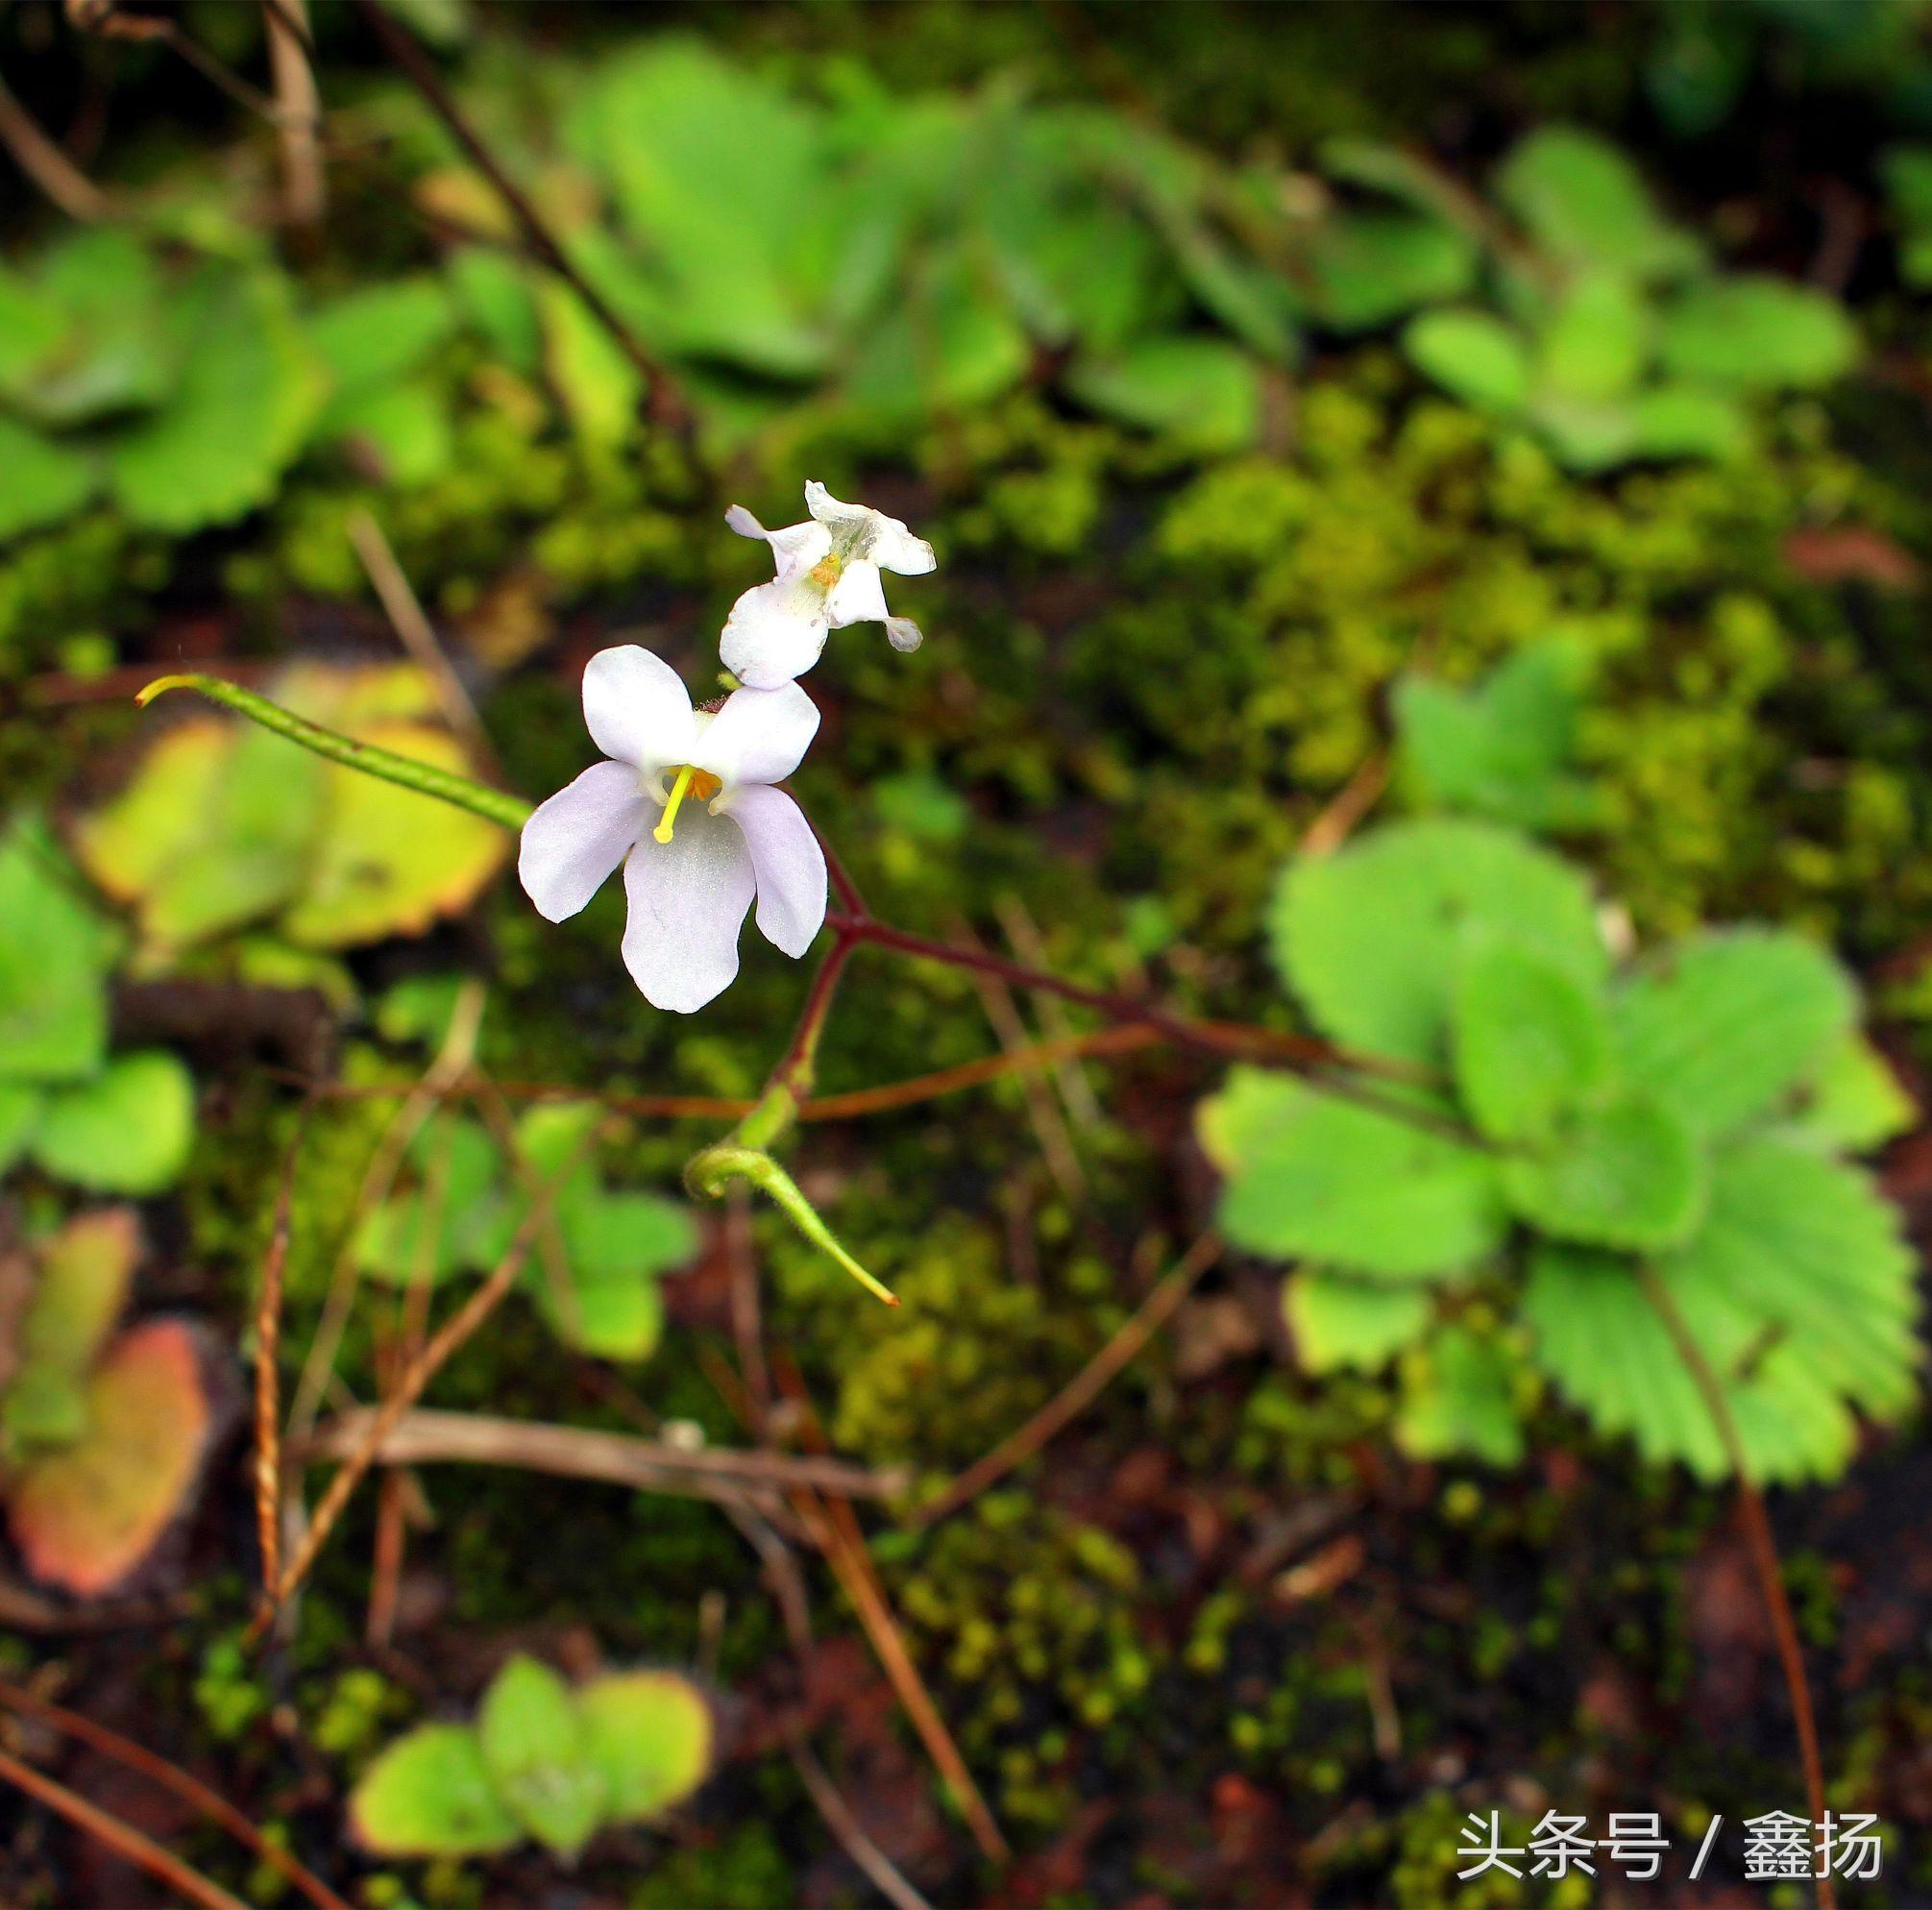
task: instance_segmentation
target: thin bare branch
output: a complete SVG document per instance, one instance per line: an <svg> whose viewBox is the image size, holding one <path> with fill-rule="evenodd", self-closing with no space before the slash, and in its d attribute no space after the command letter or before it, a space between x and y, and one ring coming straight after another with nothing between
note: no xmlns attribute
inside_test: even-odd
<svg viewBox="0 0 1932 1910"><path fill-rule="evenodd" d="M45 197L69 217L91 224L110 215L113 208L110 199L83 173L30 114L4 83L0 81L0 140L17 166Z"/></svg>

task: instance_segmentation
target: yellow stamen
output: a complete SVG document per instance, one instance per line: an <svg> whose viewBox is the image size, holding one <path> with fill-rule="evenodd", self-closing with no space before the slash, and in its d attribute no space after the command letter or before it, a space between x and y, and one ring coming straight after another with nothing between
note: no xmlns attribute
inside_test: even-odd
<svg viewBox="0 0 1932 1910"><path fill-rule="evenodd" d="M837 582L844 569L844 559L836 552L826 556L808 574L810 579L827 591Z"/></svg>
<svg viewBox="0 0 1932 1910"><path fill-rule="evenodd" d="M692 766L686 765L681 767L673 784L660 821L652 832L655 840L661 844L668 844L672 841L674 820L696 773Z"/></svg>

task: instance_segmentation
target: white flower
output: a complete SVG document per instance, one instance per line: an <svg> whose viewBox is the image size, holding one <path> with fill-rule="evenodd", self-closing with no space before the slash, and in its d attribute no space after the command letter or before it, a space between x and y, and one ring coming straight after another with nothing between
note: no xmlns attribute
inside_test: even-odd
<svg viewBox="0 0 1932 1910"><path fill-rule="evenodd" d="M539 912L554 922L578 913L622 861L628 905L623 958L645 997L656 1008L690 1014L715 997L737 974L741 924L755 896L757 925L766 938L793 958L802 955L824 920L827 872L819 844L795 799L772 785L795 771L819 723L819 711L796 685L736 691L714 714L694 710L683 682L659 657L635 645L599 651L584 671L583 708L591 737L609 759L595 764L532 812L523 830L518 874Z"/></svg>
<svg viewBox="0 0 1932 1910"><path fill-rule="evenodd" d="M865 621L883 621L893 647L906 652L917 648L922 634L911 620L891 616L882 591L881 569L911 576L934 571L937 561L931 544L913 535L904 522L865 506L842 503L815 480L804 487L810 521L770 532L743 506L734 505L726 512L726 524L741 535L767 540L777 565L774 581L746 590L734 605L720 640L722 663L749 687L770 688L794 679L816 664L831 629Z"/></svg>

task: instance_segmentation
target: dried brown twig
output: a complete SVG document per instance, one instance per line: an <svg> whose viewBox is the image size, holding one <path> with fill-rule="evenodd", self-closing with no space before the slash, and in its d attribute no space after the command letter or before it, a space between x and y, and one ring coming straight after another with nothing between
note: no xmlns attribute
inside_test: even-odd
<svg viewBox="0 0 1932 1910"><path fill-rule="evenodd" d="M280 1566L281 1476L279 1368L280 1334L286 1261L290 1243L294 1187L299 1157L313 1099L304 1098L284 1157L268 1246L264 1256L256 1322L255 1397L256 1430L255 1481L263 1591L273 1587Z"/></svg>
<svg viewBox="0 0 1932 1910"><path fill-rule="evenodd" d="M238 1808L189 1774L146 1748L83 1715L48 1702L18 1686L0 1680L0 1704L86 1745L89 1749L161 1786L222 1827L320 1910L349 1910L344 1900L285 1850L266 1837Z"/></svg>

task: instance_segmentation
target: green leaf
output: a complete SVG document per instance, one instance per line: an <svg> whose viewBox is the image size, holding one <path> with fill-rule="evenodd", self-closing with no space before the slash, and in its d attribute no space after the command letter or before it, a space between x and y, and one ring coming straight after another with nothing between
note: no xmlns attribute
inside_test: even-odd
<svg viewBox="0 0 1932 1910"><path fill-rule="evenodd" d="M606 1810L607 1791L601 1768L594 1756L586 1724L572 1691L551 1670L521 1653L510 1660L492 1682L478 1714L478 1736L484 1764L496 1792L528 1832L549 1849L567 1858L574 1857L596 1830Z"/></svg>
<svg viewBox="0 0 1932 1910"><path fill-rule="evenodd" d="M1611 1247L1651 1250L1683 1241L1700 1222L1707 1196L1707 1169L1691 1128L1659 1101L1633 1092L1576 1115L1545 1151L1506 1161L1503 1170L1504 1186L1516 1212L1531 1225L1561 1239Z"/></svg>
<svg viewBox="0 0 1932 1910"><path fill-rule="evenodd" d="M1340 1369L1377 1370L1428 1331L1432 1315L1431 1300L1425 1290L1352 1278L1321 1268L1305 1268L1287 1277L1283 1287L1284 1314L1302 1366L1317 1375Z"/></svg>
<svg viewBox="0 0 1932 1910"><path fill-rule="evenodd" d="M1625 396L1637 384L1649 357L1651 326L1648 308L1630 281L1608 271L1582 274L1562 292L1539 334L1537 374L1540 386L1561 398L1600 403Z"/></svg>
<svg viewBox="0 0 1932 1910"><path fill-rule="evenodd" d="M167 334L166 314L154 251L126 226L101 226L66 233L42 255L37 288L61 315L59 341L15 386L15 404L37 423L57 428L96 423L153 405L164 396L176 377L182 346Z"/></svg>
<svg viewBox="0 0 1932 1910"><path fill-rule="evenodd" d="M422 485L445 472L453 454L454 440L448 396L432 379L403 380L346 395L331 404L318 429L346 441L376 466L384 481L401 486Z"/></svg>
<svg viewBox="0 0 1932 1910"><path fill-rule="evenodd" d="M355 1250L357 1264L370 1276L400 1287L422 1281L431 1286L457 1273L479 1270L497 1258L511 1227L503 1195L507 1171L495 1142L477 1121L444 1114L425 1123L408 1149L406 1159L417 1185L397 1193L371 1210L356 1232Z"/></svg>
<svg viewBox="0 0 1932 1910"><path fill-rule="evenodd" d="M116 1588L135 1574L174 1521L196 1484L213 1423L202 1374L200 1345L192 1330L181 1321L156 1320L135 1328L116 1340L86 1382L86 1430L77 1441L21 1466L8 1481L7 1504L14 1540L35 1579L81 1597L95 1597Z"/></svg>
<svg viewBox="0 0 1932 1910"><path fill-rule="evenodd" d="M1760 1140L1719 1155L1708 1221L1698 1238L1657 1269L1690 1337L1722 1386L1753 1477L1763 1482L1831 1478L1843 1470L1856 1448L1856 1425L1848 1405L1887 1414L1913 1396L1918 1354L1911 1258L1898 1239L1895 1218L1860 1176L1790 1143ZM1703 1394L1629 1263L1600 1254L1544 1245L1533 1254L1523 1304L1537 1361L1558 1385L1605 1432L1629 1434L1647 1459L1682 1462L1703 1479L1725 1478L1731 1465Z"/></svg>
<svg viewBox="0 0 1932 1910"><path fill-rule="evenodd" d="M22 819L0 837L0 1081L67 1081L90 1075L102 1064L107 1037L106 973L111 940L106 925L81 898L77 881L38 821Z"/></svg>
<svg viewBox="0 0 1932 1910"><path fill-rule="evenodd" d="M1575 1111L1606 1078L1609 1051L1607 1012L1601 994L1580 985L1570 971L1529 948L1505 941L1487 941L1468 947L1459 966L1453 1007L1452 1042L1456 1080L1464 1103L1482 1134L1500 1142L1548 1140L1561 1118Z"/></svg>
<svg viewBox="0 0 1932 1910"><path fill-rule="evenodd" d="M624 1823L645 1820L682 1801L706 1778L713 1759L715 1728L709 1704L692 1682L668 1673L637 1672L594 1678L577 1692L593 1758L603 1774L610 1821Z"/></svg>
<svg viewBox="0 0 1932 1910"><path fill-rule="evenodd" d="M1814 1071L1852 1025L1857 1003L1850 980L1827 952L1797 935L1762 929L1704 934L1674 949L1626 986L1612 1001L1614 1040L1625 1077L1664 1104L1701 1136L1719 1135L1763 1114Z"/></svg>
<svg viewBox="0 0 1932 1910"><path fill-rule="evenodd" d="M88 1189L141 1195L152 1194L172 1186L184 1166L194 1135L194 1090L191 1077L177 1057L163 1051L144 1051L115 1057L95 1080L52 1091L30 1147L36 1161L48 1172Z"/></svg>
<svg viewBox="0 0 1932 1910"><path fill-rule="evenodd" d="M1067 373L1068 389L1078 401L1097 411L1206 451L1231 450L1255 442L1261 420L1261 387L1256 364L1247 353L1220 339L1178 335L1144 339L1113 359L1078 361Z"/></svg>
<svg viewBox="0 0 1932 1910"><path fill-rule="evenodd" d="M1528 350L1520 333L1491 313L1471 308L1447 308L1423 313L1411 321L1402 334L1402 349L1412 364L1458 400L1481 411L1503 417L1515 417L1526 408L1530 395L1531 366Z"/></svg>
<svg viewBox="0 0 1932 1910"><path fill-rule="evenodd" d="M22 1364L79 1376L92 1363L124 1308L140 1250L138 1222L132 1209L118 1208L75 1216L40 1249L38 1276L18 1335Z"/></svg>
<svg viewBox="0 0 1932 1910"><path fill-rule="evenodd" d="M393 381L421 367L452 333L455 319L448 293L435 279L420 275L368 284L327 303L308 321L308 338L330 380L334 397Z"/></svg>
<svg viewBox="0 0 1932 1910"><path fill-rule="evenodd" d="M0 539L7 539L61 522L89 502L99 484L97 465L90 453L38 432L13 419L0 415L0 469L6 472L6 482L0 486Z"/></svg>
<svg viewBox="0 0 1932 1910"><path fill-rule="evenodd" d="M1859 335L1845 308L1821 290L1765 274L1712 278L1688 287L1673 300L1663 315L1659 348L1667 372L1684 381L1751 389L1816 388L1829 384L1856 362L1860 353Z"/></svg>
<svg viewBox="0 0 1932 1910"><path fill-rule="evenodd" d="M1749 1335L1768 1322L1779 1328L1819 1377L1866 1412L1886 1418L1904 1412L1917 1399L1915 1260L1901 1238L1899 1216L1864 1173L1781 1137L1764 1136L1726 1146L1715 1157L1709 1214L1695 1237L1659 1268L1686 1310L1701 1318L1728 1316L1734 1336L1719 1344L1726 1359L1749 1354Z"/></svg>
<svg viewBox="0 0 1932 1910"><path fill-rule="evenodd" d="M27 1084L0 1082L0 1175L11 1169L26 1150L32 1132L38 1120L42 1103L41 1091L37 1087Z"/></svg>
<svg viewBox="0 0 1932 1910"><path fill-rule="evenodd" d="M477 1731L454 1725L428 1725L410 1732L386 1749L358 1782L350 1800L350 1817L356 1838L364 1849L382 1856L464 1856L509 1850L522 1839L520 1823L495 1792Z"/></svg>
<svg viewBox="0 0 1932 1910"><path fill-rule="evenodd" d="M1395 1420L1396 1442L1413 1457L1427 1459L1473 1457L1497 1466L1514 1465L1525 1449L1514 1386L1521 1364L1493 1339L1453 1325L1435 1335L1427 1346L1405 1361L1402 1393Z"/></svg>
<svg viewBox="0 0 1932 1910"><path fill-rule="evenodd" d="M1616 271L1645 282L1695 268L1701 255L1695 241L1661 216L1642 177L1619 150L1599 136L1572 127L1551 126L1530 134L1514 148L1496 176L1495 190L1539 246L1560 264Z"/></svg>
<svg viewBox="0 0 1932 1910"><path fill-rule="evenodd" d="M1398 680L1393 702L1405 771L1425 802L1531 829L1560 828L1587 821L1593 806L1590 789L1571 773L1578 705L1577 654L1555 642L1547 640L1517 650L1480 683L1464 692L1412 673Z"/></svg>
<svg viewBox="0 0 1932 1910"><path fill-rule="evenodd" d="M115 899L135 905L145 938L168 947L186 947L270 914L299 894L323 820L324 764L268 731L209 718L179 723L156 738L122 793L83 820L76 833L76 847L88 873Z"/></svg>
<svg viewBox="0 0 1932 1910"><path fill-rule="evenodd" d="M325 770L327 820L301 894L280 918L283 935L306 948L340 948L391 936L422 934L441 918L463 910L504 859L508 840L499 824L449 803L424 803L413 792L333 763ZM358 740L436 771L459 774L469 766L461 746L446 732L414 722L379 722L355 725Z"/></svg>
<svg viewBox="0 0 1932 1910"><path fill-rule="evenodd" d="M1825 1148L1864 1153L1914 1128L1919 1118L1919 1108L1878 1050L1860 1034L1847 1033L1832 1046L1802 1092L1798 1113L1779 1130Z"/></svg>
<svg viewBox="0 0 1932 1910"><path fill-rule="evenodd" d="M1696 384L1667 383L1654 386L1636 395L1628 406L1628 455L1657 459L1702 458L1724 461L1740 457L1750 442L1749 421L1734 395Z"/></svg>
<svg viewBox="0 0 1932 1910"><path fill-rule="evenodd" d="M1458 952L1466 942L1491 937L1520 943L1557 964L1588 990L1603 986L1608 964L1588 884L1571 866L1506 830L1468 820L1422 820L1388 826L1331 856L1298 858L1283 872L1269 915L1276 964L1324 1035L1347 1046L1429 1066L1446 1064L1451 994Z"/></svg>
<svg viewBox="0 0 1932 1910"><path fill-rule="evenodd" d="M1375 210L1335 214L1318 226L1308 241L1305 263L1311 280L1314 315L1330 329L1350 333L1381 326L1418 306L1465 295L1474 278L1479 255L1474 241L1465 232L1438 217L1411 210Z"/></svg>
<svg viewBox="0 0 1932 1910"><path fill-rule="evenodd" d="M208 265L170 299L170 318L185 355L178 382L161 407L113 440L107 452L110 487L129 518L140 527L178 534L231 521L268 501L282 471L299 450L321 401L322 381L293 319L288 283L276 275Z"/></svg>
<svg viewBox="0 0 1932 1910"><path fill-rule="evenodd" d="M542 284L537 295L545 344L545 360L550 379L579 434L593 445L615 446L628 442L636 434L639 408L645 390L642 375L575 291L558 280Z"/></svg>
<svg viewBox="0 0 1932 1910"><path fill-rule="evenodd" d="M1284 1075L1236 1068L1223 1090L1201 1109L1203 1143L1227 1180L1219 1209L1220 1227L1236 1246L1279 1260L1308 1258L1391 1279L1429 1280L1467 1269L1500 1246L1506 1223L1491 1161L1476 1149L1391 1115L1322 1094Z"/></svg>
<svg viewBox="0 0 1932 1910"><path fill-rule="evenodd" d="M686 1211L648 1193L608 1193L595 1184L571 1193L559 1208L559 1225L566 1251L568 1290L560 1292L548 1268L539 1266L532 1272L541 1310L565 1342L598 1358L639 1360L653 1352L663 1332L664 1309L658 1275L692 1257L697 1245L696 1231Z"/></svg>

